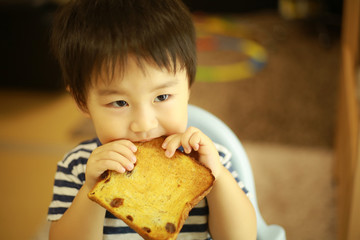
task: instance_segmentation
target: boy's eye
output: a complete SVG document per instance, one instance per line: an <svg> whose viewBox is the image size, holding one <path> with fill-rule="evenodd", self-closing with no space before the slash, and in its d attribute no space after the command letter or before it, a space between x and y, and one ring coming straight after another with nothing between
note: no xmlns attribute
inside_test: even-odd
<svg viewBox="0 0 360 240"><path fill-rule="evenodd" d="M164 94L160 95L155 98L155 102L161 102L167 100L169 98L169 94Z"/></svg>
<svg viewBox="0 0 360 240"><path fill-rule="evenodd" d="M127 102L123 100L119 100L119 101L112 102L111 105L114 107L119 107L117 108L122 107L128 106L128 103Z"/></svg>

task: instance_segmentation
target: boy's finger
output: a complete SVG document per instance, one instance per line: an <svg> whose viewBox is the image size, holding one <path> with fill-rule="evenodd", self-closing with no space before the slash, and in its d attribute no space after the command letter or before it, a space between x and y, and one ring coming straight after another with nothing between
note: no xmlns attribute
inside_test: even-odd
<svg viewBox="0 0 360 240"><path fill-rule="evenodd" d="M118 153L120 155L124 157L133 163L137 162L136 161L136 157L135 154L132 150L125 146L120 146L117 148L113 150Z"/></svg>
<svg viewBox="0 0 360 240"><path fill-rule="evenodd" d="M194 150L197 151L198 151L201 143L201 133L199 132L194 132L191 136L189 140L189 143Z"/></svg>
<svg viewBox="0 0 360 240"><path fill-rule="evenodd" d="M198 147L197 149L194 149L194 145L192 145L190 141L193 135L198 133L200 130L194 127L189 127L183 135L181 139L181 145L183 146L185 153L189 154L192 150L193 149L197 151Z"/></svg>
<svg viewBox="0 0 360 240"><path fill-rule="evenodd" d="M171 158L174 154L177 149L181 146L181 140L179 135L178 135L171 137L171 138L166 144L164 149L166 149L165 154L168 158Z"/></svg>
<svg viewBox="0 0 360 240"><path fill-rule="evenodd" d="M132 142L128 140L117 140L111 143L116 147L120 147L119 148L123 146L128 148L129 149L133 152L136 152L137 150L137 149L136 145Z"/></svg>
<svg viewBox="0 0 360 240"><path fill-rule="evenodd" d="M123 172L122 169L129 171L133 170L134 166L134 162L133 164L129 159L125 157L120 155L118 158L114 159L106 160L107 161L112 161L117 165L114 170L121 170L118 172ZM110 165L113 166L113 165L114 164Z"/></svg>
<svg viewBox="0 0 360 240"><path fill-rule="evenodd" d="M166 149L168 145L168 143L172 141L173 138L177 137L177 134L173 134L175 135L171 135L167 137L166 138L163 143L162 146L163 149Z"/></svg>

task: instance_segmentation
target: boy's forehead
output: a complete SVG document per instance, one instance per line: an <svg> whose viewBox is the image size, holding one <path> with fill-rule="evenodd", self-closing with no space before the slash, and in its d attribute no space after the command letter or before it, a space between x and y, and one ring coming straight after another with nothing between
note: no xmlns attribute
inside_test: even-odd
<svg viewBox="0 0 360 240"><path fill-rule="evenodd" d="M186 68L182 67L178 62L176 68L172 66L168 68L159 66L153 61L146 60L142 59L136 59L135 57L129 56L126 62L116 62L115 64L112 62L108 62L103 64L100 70L94 71L91 77L91 82L94 87L99 85L106 86L113 84L114 81L118 82L133 75L141 76L142 75L145 79L149 74L153 74L155 72L164 74L168 76L169 80L172 78L176 78L184 74L187 76L186 72Z"/></svg>
<svg viewBox="0 0 360 240"><path fill-rule="evenodd" d="M92 83L89 90L91 89L96 91L98 95L107 95L123 93L125 94L125 91L132 91L132 89L141 89L145 88L152 92L157 90L166 88L175 87L182 83L183 83L189 86L187 73L185 69L179 69L175 71L170 71L164 68L152 65L147 65L142 68L136 65L126 65L126 70L122 71L116 68L114 72L110 71L104 71L100 74L96 76L96 74L92 80Z"/></svg>

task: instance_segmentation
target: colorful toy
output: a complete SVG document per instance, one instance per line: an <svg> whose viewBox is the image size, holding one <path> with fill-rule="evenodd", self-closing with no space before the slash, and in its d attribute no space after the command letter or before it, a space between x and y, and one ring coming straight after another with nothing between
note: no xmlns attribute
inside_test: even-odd
<svg viewBox="0 0 360 240"><path fill-rule="evenodd" d="M195 16L194 19L198 35L197 44L199 54L204 52L227 51L237 52L246 56L245 60L215 66L205 65L200 62L199 63L196 81L217 82L222 82L239 80L249 78L253 76L265 66L267 58L266 50L259 44L252 40L243 38L245 36L250 35L246 28L232 19L227 19L223 17L209 16Z"/></svg>

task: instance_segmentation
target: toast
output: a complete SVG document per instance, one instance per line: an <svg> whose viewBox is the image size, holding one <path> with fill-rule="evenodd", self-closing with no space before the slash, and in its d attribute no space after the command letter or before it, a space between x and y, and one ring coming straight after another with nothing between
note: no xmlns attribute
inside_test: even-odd
<svg viewBox="0 0 360 240"><path fill-rule="evenodd" d="M191 209L210 192L214 181L214 177L209 169L187 155L177 150L174 156L170 159L165 156L164 149L160 148L165 138L158 138L151 141L143 143L136 143L138 149L136 153L137 160L136 165L132 171L121 174L114 171L106 171L101 177L88 196L92 200L96 202L105 208L115 216L123 221L145 239L152 240L169 240L176 239Z"/></svg>

